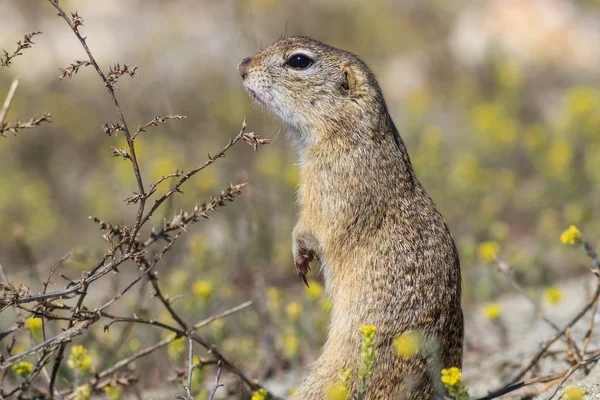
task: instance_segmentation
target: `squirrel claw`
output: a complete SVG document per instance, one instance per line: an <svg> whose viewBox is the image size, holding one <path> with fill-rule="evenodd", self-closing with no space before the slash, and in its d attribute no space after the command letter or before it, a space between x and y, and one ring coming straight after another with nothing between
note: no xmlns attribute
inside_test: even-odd
<svg viewBox="0 0 600 400"><path fill-rule="evenodd" d="M301 247L298 250L298 254L295 261L297 271L300 278L303 283L309 288L309 285L306 277L307 273L311 270L309 263L314 260L315 255L312 250L307 250Z"/></svg>
<svg viewBox="0 0 600 400"><path fill-rule="evenodd" d="M306 287L310 287L307 280L306 274L301 274L303 273L298 272L298 275L300 279L306 286Z"/></svg>

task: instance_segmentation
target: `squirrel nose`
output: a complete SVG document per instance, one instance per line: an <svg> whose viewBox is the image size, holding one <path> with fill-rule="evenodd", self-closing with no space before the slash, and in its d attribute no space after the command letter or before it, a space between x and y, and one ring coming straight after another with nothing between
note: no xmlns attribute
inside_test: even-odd
<svg viewBox="0 0 600 400"><path fill-rule="evenodd" d="M246 57L238 64L237 69L243 80L247 76L248 72L248 65L251 59L250 57Z"/></svg>

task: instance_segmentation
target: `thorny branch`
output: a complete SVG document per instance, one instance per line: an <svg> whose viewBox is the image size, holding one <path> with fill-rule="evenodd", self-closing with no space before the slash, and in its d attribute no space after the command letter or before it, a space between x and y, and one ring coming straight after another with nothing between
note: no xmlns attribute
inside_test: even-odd
<svg viewBox="0 0 600 400"><path fill-rule="evenodd" d="M36 31L25 35L23 40L17 42L17 47L15 51L11 54L4 50L3 51L4 57L0 56L0 69L11 65L13 59L18 56L22 54L22 50L26 49L31 48L33 44L35 44L32 40L33 37L43 33L40 31Z"/></svg>
<svg viewBox="0 0 600 400"><path fill-rule="evenodd" d="M189 344L187 383L185 387L187 396L191 397L191 374L193 369L217 364L217 376L213 393L218 387L222 368L236 375L253 391L263 387L248 377L230 361L213 345L193 331L216 320L244 309L252 303L248 302L190 326L172 307L173 299L165 296L161 289L155 267L191 223L210 217L210 213L232 201L241 193L246 183L231 185L218 196L196 206L192 210L179 212L170 220L164 220L162 227L157 233L154 229L146 240L139 239L140 229L164 201L175 193L181 193L181 186L191 177L223 157L233 145L243 139L255 149L267 141L245 131L245 121L240 132L215 156L210 156L204 164L186 173L177 171L162 177L145 190L135 152L134 141L145 129L186 117L178 115L159 116L142 126L132 135L122 113L114 91L116 80L124 75L135 76L138 67L114 65L105 76L79 31L84 21L77 12L67 15L56 0L49 0L77 37L89 60L78 60L61 70L60 79L74 77L82 67L93 66L104 83L118 115L118 122L103 125L103 131L110 136L123 131L128 144L126 149L113 148L113 153L131 162L139 192L127 202L139 204L133 225L113 225L94 218L103 231L102 236L108 244L108 251L90 270L61 289L53 291L47 290L56 271L68 257L64 258L50 269L47 280L43 282L43 293L31 295L28 288L23 285L16 287L9 281L0 284L0 312L11 306L18 312L24 311L42 319L43 340L29 349L13 355L15 333L24 328L23 318L0 335L0 340L13 335L13 342L8 348L8 358L0 357L1 380L9 368L33 355L40 354L37 362L25 380L10 392L0 388L0 396L5 398L34 389L42 398L62 397L69 400L76 397L77 387L58 389L61 366L68 343L102 318L109 318L106 330L114 322L150 324L175 333L175 337L163 340L133 355L94 375L87 383L91 391L114 385L127 386L136 379L135 375L118 373L127 365L167 345L177 338L187 337ZM156 297L177 323L178 328L152 320L144 320L137 317L117 317L105 311L145 276L150 283ZM119 267L129 260L134 261L143 271L112 299L93 311L84 305L90 286L110 273L119 272ZM150 211L144 215L145 200L156 191L160 184L170 178L179 178L173 187L157 200ZM46 113L42 118L34 118L29 122L1 125L3 130L15 133L20 129L51 121ZM46 322L51 320L69 321L65 331L46 339ZM51 360L55 354L51 375L45 372L48 385L45 391L38 386L31 386L38 375ZM211 354L212 359L193 364L192 343L198 343ZM148 257L148 248L162 239L168 243L152 258ZM1 115L4 117L16 88L11 89ZM15 55L32 43L29 36ZM70 306L68 300L75 301Z"/></svg>
<svg viewBox="0 0 600 400"><path fill-rule="evenodd" d="M136 155L134 142L129 130L124 116L122 112L114 91L114 83L116 79L114 75L115 71L111 70L112 75L107 78L97 63L90 50L84 37L82 37L79 31L79 27L83 25L83 19L75 12L70 19L60 6L58 0L48 0L56 9L61 17L66 21L77 37L87 54L90 62L94 67L104 83L107 90L112 101L120 121L121 126L127 142L129 150L129 154L137 182L139 193L145 194L144 185ZM145 202L145 198L142 198L139 203L136 220L133 231L132 237L134 239L141 226L141 221L143 214ZM129 250L133 245L133 241L130 241Z"/></svg>
<svg viewBox="0 0 600 400"><path fill-rule="evenodd" d="M551 397L555 397L561 387L578 369L583 368L587 371L588 366L600 361L600 349L586 358L587 343L592 333L594 325L595 312L600 301L600 266L596 250L586 241L582 239L580 244L593 263L591 272L596 278L596 289L590 300L584 306L562 329L556 329L557 333L543 344L539 350L526 365L522 367L512 379L503 387L490 393L486 396L482 397L476 400L489 400L497 398L503 395L528 386L540 383L558 383ZM594 310L590 317L587 331L584 337L584 345L581 351L575 347L580 359L572 361L573 365L562 372L536 378L524 379L525 375L534 369L545 356L549 355L550 347L561 338L565 338L567 342L567 360L571 361L569 354L571 342L569 335L571 330L590 310ZM500 271L505 273L507 266L497 261ZM516 282L512 280L521 292L525 293ZM546 321L552 326L558 328L553 323ZM528 296L533 303L535 307L535 301ZM536 310L540 313L540 309L537 305ZM547 391L554 386L547 386Z"/></svg>

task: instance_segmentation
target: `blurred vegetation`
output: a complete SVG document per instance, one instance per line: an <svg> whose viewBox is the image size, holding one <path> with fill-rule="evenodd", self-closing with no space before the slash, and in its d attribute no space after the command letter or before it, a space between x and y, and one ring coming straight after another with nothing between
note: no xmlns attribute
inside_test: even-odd
<svg viewBox="0 0 600 400"><path fill-rule="evenodd" d="M236 203L215 215L210 222L195 225L159 269L171 296L182 296L173 306L191 321L201 319L252 297L255 307L210 325L202 332L254 376L262 377L307 364L315 358L325 335L330 304L323 292L320 275L313 271L310 289L303 289L292 266L290 235L296 218L294 196L297 183L296 156L279 124L251 103L235 72L236 61L286 34L306 34L360 55L373 69L380 80L390 108L411 155L418 176L446 218L459 247L464 274L465 306L492 298L508 287L487 264L497 251L514 265L516 278L525 286L548 286L556 279L577 275L586 269L562 247L555 245L565 227L574 223L592 238L600 237L600 196L600 89L598 75L584 71L564 60L560 64L544 59L525 60L501 47L491 46L482 62L468 63L454 53L448 39L461 21L461 14L479 2L427 2L291 1L263 0L212 2L172 1L91 2L62 0L60 4L83 14L90 46L103 66L122 61L138 66L139 77L119 80L119 97L131 125L142 125L156 115L179 114L189 118L142 133L136 148L147 182L178 169L187 170L204 162L207 152L214 153L236 134L245 115L250 129L273 141L255 154L239 148L189 181L154 224L217 193L230 182L249 181L248 189ZM117 119L93 70L84 68L71 80L58 81L58 70L84 54L47 5L27 0L0 5L6 24L0 28L0 47L9 48L29 27L45 31L36 38L36 46L0 73L0 93L6 93L14 76L21 76L21 84L6 120L51 111L54 123L0 141L0 256L11 281L34 286L45 279L48 268L70 250L75 253L60 270L73 280L90 268L106 245L89 215L114 223L132 219L135 209L122 202L136 184L129 163L111 156L110 146L124 148L124 137L109 138L102 133L101 124ZM101 328L79 340L89 349L90 366L75 371L63 366L65 376L90 373L165 337L163 332L151 329L140 332L116 324L104 333ZM132 313L161 320L170 318L155 305L148 288L128 292L121 314ZM179 339L168 346L168 364L158 352L137 367L147 369L149 380L174 366L183 367L184 345ZM136 270L133 263L89 299L100 304L106 301ZM598 22L600 7L596 2L566 3ZM23 348L32 344L23 336L17 345Z"/></svg>

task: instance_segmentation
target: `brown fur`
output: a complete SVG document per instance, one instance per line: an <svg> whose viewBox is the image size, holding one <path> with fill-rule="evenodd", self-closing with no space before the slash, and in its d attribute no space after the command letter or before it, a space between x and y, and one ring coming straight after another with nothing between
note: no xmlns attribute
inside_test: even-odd
<svg viewBox="0 0 600 400"><path fill-rule="evenodd" d="M314 252L325 272L326 288L333 304L329 334L321 355L312 368L311 374L300 386L295 398L302 400L323 399L341 370L351 368L356 372L360 351L360 325L377 326L375 371L369 379L367 399L433 399L434 388L439 386L439 369L462 365L463 319L461 305L461 279L458 255L451 235L442 217L414 174L407 151L390 117L382 94L374 75L362 61L352 54L304 37L284 38L239 65L246 87L256 100L284 121L300 150L299 221L293 232L294 260L304 251ZM403 360L395 354L392 344L395 336L414 330L438 345L435 357L419 356ZM302 71L285 65L289 56L298 52L309 56L315 63Z"/></svg>

